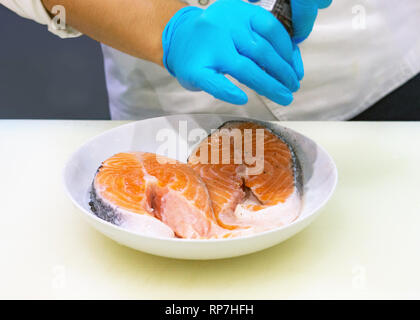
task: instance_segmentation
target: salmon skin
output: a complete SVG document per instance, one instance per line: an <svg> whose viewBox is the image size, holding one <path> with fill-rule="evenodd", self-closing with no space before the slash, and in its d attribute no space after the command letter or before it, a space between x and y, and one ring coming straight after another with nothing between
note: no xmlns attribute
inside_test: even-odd
<svg viewBox="0 0 420 320"><path fill-rule="evenodd" d="M221 229L216 223L207 188L197 173L189 165L152 153L132 152L117 154L103 162L96 174L92 185L90 206L93 212L100 218L131 230L137 232L166 237L196 238L209 238Z"/></svg>
<svg viewBox="0 0 420 320"><path fill-rule="evenodd" d="M248 121L229 121L224 124L198 145L187 161L201 177L208 189L212 203L215 217L219 225L231 231L223 236L227 237L241 235L258 232L289 224L298 217L301 206L298 177L299 165L292 148L279 136L260 124Z"/></svg>

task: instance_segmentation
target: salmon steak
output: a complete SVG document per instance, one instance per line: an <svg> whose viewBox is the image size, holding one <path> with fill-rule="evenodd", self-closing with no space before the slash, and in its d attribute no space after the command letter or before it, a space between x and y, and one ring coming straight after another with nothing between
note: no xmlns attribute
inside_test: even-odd
<svg viewBox="0 0 420 320"><path fill-rule="evenodd" d="M133 152L116 154L102 163L95 176L92 188L90 205L92 210L96 215L105 220L139 233L169 237L194 238L208 238L219 232L220 228L216 222L207 188L198 174L188 165L169 158L151 153Z"/></svg>
<svg viewBox="0 0 420 320"><path fill-rule="evenodd" d="M215 217L219 225L232 232L224 233L224 237L236 236L263 231L286 225L294 221L299 215L301 208L301 201L297 176L299 167L295 156L290 146L277 135L268 129L256 123L245 121L231 121L224 124L196 147L188 161L191 166L200 176L206 185L209 192Z"/></svg>
<svg viewBox="0 0 420 320"><path fill-rule="evenodd" d="M90 193L90 205L92 212L100 218L131 231L142 234L161 237L194 239L229 238L253 234L290 224L298 217L301 209L300 176L299 164L291 147L278 135L260 124L248 121L230 121L215 130L195 147L186 164L154 153L138 152L129 152L117 154L104 161L95 174Z"/></svg>

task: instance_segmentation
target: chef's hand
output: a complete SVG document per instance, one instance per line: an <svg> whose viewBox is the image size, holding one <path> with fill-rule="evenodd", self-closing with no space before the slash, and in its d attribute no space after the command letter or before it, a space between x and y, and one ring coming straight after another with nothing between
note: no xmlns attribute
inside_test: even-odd
<svg viewBox="0 0 420 320"><path fill-rule="evenodd" d="M164 53L163 64L172 75L176 77L181 85L190 90L198 91L203 90L217 98L233 104L245 104L248 99L245 93L224 76L228 74L260 94L282 105L289 105L293 99L292 92L299 89L299 81L303 76L303 65L298 48L293 44L289 35L281 23L269 12L262 8L240 0L219 0L204 10L196 7L186 7L178 11L168 23L163 34L162 40Z"/></svg>
<svg viewBox="0 0 420 320"><path fill-rule="evenodd" d="M332 0L291 0L292 12L292 19L294 31L294 35L293 39L295 43L301 42L308 37L312 30L318 13L318 9L322 9L326 8L331 4Z"/></svg>

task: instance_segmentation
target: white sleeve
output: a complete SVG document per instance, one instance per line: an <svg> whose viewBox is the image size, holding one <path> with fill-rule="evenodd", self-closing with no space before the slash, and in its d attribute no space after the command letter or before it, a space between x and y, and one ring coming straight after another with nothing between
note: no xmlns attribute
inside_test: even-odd
<svg viewBox="0 0 420 320"><path fill-rule="evenodd" d="M31 19L41 24L48 26L48 30L61 38L68 38L77 37L82 34L70 26L59 27L55 24L47 11L40 0L0 0L0 4L5 6L19 15L25 18Z"/></svg>

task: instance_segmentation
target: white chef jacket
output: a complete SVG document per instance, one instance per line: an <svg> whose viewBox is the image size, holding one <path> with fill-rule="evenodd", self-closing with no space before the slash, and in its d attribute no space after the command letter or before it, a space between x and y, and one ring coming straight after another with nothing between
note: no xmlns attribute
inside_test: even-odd
<svg viewBox="0 0 420 320"><path fill-rule="evenodd" d="M111 115L113 119L141 119L157 116L184 113L213 113L234 114L268 120L346 120L363 111L390 92L420 72L420 4L420 0L360 0L356 2L351 0L335 0L330 8L320 11L314 30L308 39L300 45L305 66L305 77L293 103L286 108L256 94L253 90L238 84L248 95L250 101L244 106L236 106L216 99L204 92L192 92L185 89L164 69L152 63L132 57L109 47L103 45L107 86L109 95ZM0 2L24 17L33 19L38 22L49 26L49 30L62 38L78 36L78 32L70 27L60 31L51 23L51 19L43 7L40 0L0 0ZM189 4L205 7L216 0L188 0Z"/></svg>

